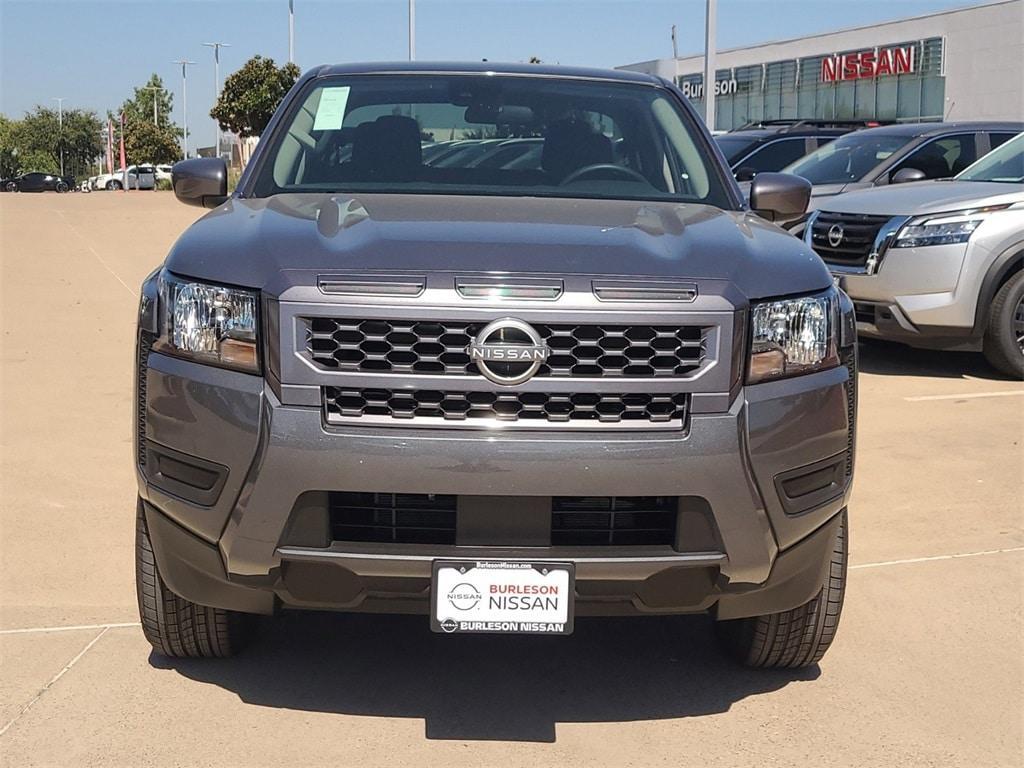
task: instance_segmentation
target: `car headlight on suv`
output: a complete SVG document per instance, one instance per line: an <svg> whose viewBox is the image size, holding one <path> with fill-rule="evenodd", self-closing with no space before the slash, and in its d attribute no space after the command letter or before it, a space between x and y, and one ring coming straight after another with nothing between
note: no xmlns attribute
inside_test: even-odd
<svg viewBox="0 0 1024 768"><path fill-rule="evenodd" d="M154 347L160 352L205 363L257 374L260 370L257 338L257 316L258 294L252 291L182 279L165 272L160 275L161 333Z"/></svg>
<svg viewBox="0 0 1024 768"><path fill-rule="evenodd" d="M933 214L912 218L901 227L893 241L891 247L896 248L920 247L964 243L968 241L973 233L990 213L1009 207L1001 205L986 208L941 214Z"/></svg>
<svg viewBox="0 0 1024 768"><path fill-rule="evenodd" d="M747 382L752 383L808 373L839 365L837 337L838 325L838 296L834 289L826 292L809 296L776 300L752 304L751 312L751 346Z"/></svg>

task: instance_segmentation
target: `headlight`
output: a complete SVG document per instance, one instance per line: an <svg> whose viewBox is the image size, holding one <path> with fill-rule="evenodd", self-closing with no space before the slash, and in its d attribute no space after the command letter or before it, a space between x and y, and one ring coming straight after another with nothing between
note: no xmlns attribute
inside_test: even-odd
<svg viewBox="0 0 1024 768"><path fill-rule="evenodd" d="M162 352L207 363L254 373L259 373L257 337L257 296L255 292L180 279L165 272L160 277L160 298L162 309L161 335L156 347Z"/></svg>
<svg viewBox="0 0 1024 768"><path fill-rule="evenodd" d="M838 358L836 334L838 325L838 298L834 290L818 295L753 304L751 315L751 351L747 381L752 383L815 371L838 365Z"/></svg>
<svg viewBox="0 0 1024 768"><path fill-rule="evenodd" d="M963 211L958 213L950 213L917 217L907 222L898 232L891 247L896 248L919 247L962 243L967 242L975 230L991 212L1003 209L1009 206L995 206L987 208Z"/></svg>

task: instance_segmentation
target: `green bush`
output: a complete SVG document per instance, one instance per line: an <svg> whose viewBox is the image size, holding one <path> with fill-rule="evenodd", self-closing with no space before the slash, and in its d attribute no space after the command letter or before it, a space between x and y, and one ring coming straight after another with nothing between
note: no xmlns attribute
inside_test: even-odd
<svg viewBox="0 0 1024 768"><path fill-rule="evenodd" d="M171 180L167 179L156 179L155 189L158 191L172 191L172 184Z"/></svg>

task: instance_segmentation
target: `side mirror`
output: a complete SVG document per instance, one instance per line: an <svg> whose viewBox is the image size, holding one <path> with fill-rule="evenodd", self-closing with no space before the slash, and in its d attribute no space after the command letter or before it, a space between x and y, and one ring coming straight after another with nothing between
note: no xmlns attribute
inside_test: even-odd
<svg viewBox="0 0 1024 768"><path fill-rule="evenodd" d="M890 177L890 184L896 184L921 181L926 180L926 174L922 171L916 168L910 167L903 167Z"/></svg>
<svg viewBox="0 0 1024 768"><path fill-rule="evenodd" d="M798 218L804 214L809 203L812 189L811 183L804 178L791 174L771 172L764 172L756 175L751 185L749 197L751 208L760 216L774 222L783 222Z"/></svg>
<svg viewBox="0 0 1024 768"><path fill-rule="evenodd" d="M176 198L185 204L208 208L215 208L227 200L227 166L221 158L195 158L177 162L172 169L172 185Z"/></svg>
<svg viewBox="0 0 1024 768"><path fill-rule="evenodd" d="M757 172L754 168L747 166L743 166L736 170L735 175L736 182L751 182L757 174Z"/></svg>

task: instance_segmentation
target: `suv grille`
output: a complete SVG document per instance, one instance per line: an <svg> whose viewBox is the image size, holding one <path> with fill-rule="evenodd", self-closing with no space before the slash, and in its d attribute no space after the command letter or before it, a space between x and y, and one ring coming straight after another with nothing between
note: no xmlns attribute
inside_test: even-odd
<svg viewBox="0 0 1024 768"><path fill-rule="evenodd" d="M552 501L552 522L551 537L553 545L575 545L586 546L671 545L675 544L678 499L674 497L555 497Z"/></svg>
<svg viewBox="0 0 1024 768"><path fill-rule="evenodd" d="M852 266L864 266L873 248L874 244L880 230L889 220L890 216L835 213L820 211L814 220L811 234L812 246L822 259L827 262ZM838 245L834 246L829 243L829 231L838 224L842 229L844 235Z"/></svg>
<svg viewBox="0 0 1024 768"><path fill-rule="evenodd" d="M382 417L395 419L432 418L446 421L470 422L482 420L509 422L565 423L569 422L607 424L627 422L684 424L688 412L689 398L688 394L654 394L636 393L614 394L581 393L495 392L447 392L427 390L354 389L325 386L323 393L326 420L332 424L365 417Z"/></svg>
<svg viewBox="0 0 1024 768"><path fill-rule="evenodd" d="M467 376L481 375L475 363L471 362L466 347L486 323L434 321L369 320L336 318L309 318L307 327L306 350L316 364L325 369L354 372ZM704 328L697 326L532 324L551 349L551 354L535 375L561 377L667 377L687 375L700 367L705 355Z"/></svg>
<svg viewBox="0 0 1024 768"><path fill-rule="evenodd" d="M328 495L332 538L340 541L444 544L455 544L456 512L456 495L366 493L333 492Z"/></svg>

